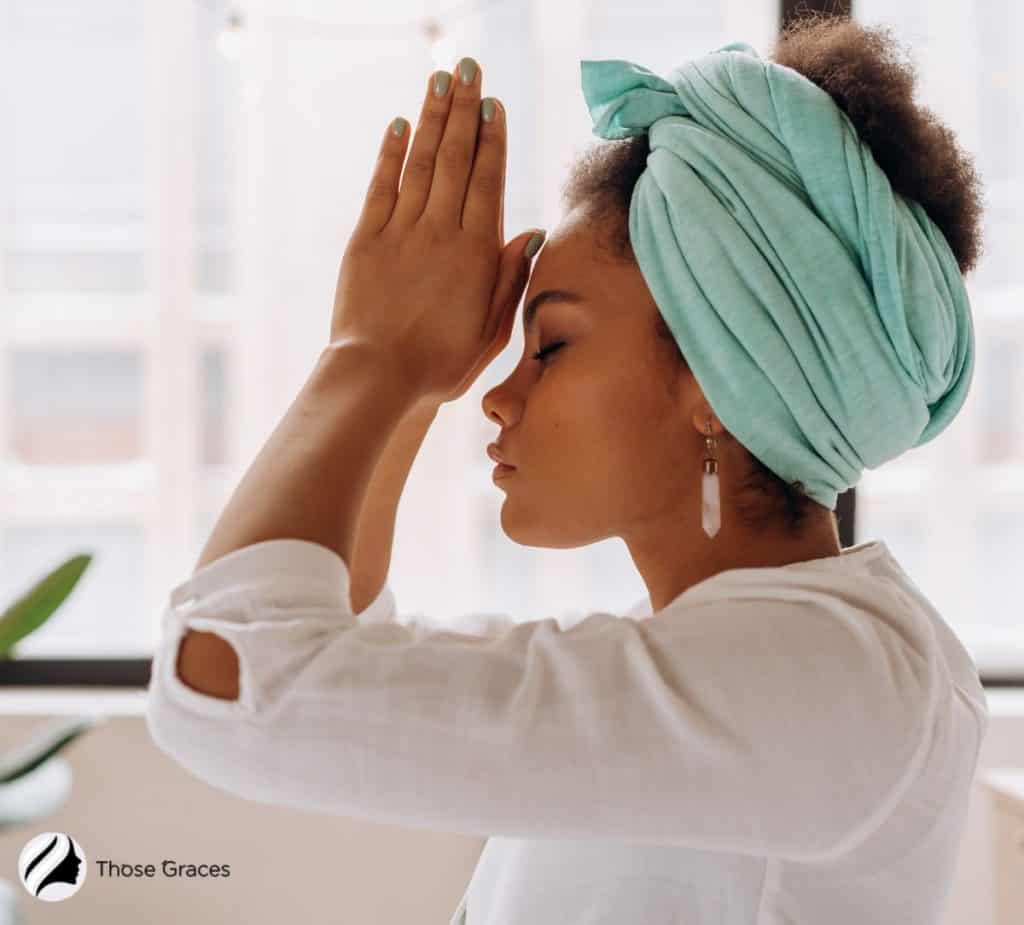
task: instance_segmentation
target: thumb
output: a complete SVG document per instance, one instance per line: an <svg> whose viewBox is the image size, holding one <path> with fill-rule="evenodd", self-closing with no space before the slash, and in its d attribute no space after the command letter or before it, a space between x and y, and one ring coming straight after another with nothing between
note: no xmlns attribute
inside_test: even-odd
<svg viewBox="0 0 1024 925"><path fill-rule="evenodd" d="M492 316L495 320L496 335L502 343L506 343L510 337L516 309L528 282L533 257L543 242L546 231L539 229L533 229L519 235L506 244L501 253L497 277L492 298ZM532 257L526 257L526 247L535 234L541 237L541 243L535 245Z"/></svg>

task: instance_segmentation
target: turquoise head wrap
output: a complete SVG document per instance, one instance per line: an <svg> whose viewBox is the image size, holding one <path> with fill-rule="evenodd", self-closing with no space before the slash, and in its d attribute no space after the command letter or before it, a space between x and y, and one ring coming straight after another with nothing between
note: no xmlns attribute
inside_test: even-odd
<svg viewBox="0 0 1024 925"><path fill-rule="evenodd" d="M974 331L967 291L950 245L919 203L897 194L833 97L795 70L762 59L748 43L734 42L672 70L667 80L627 60L582 60L582 87L596 135L613 140L648 132L651 153L630 199L629 240L649 290L712 408L727 430L780 478L803 482L806 493L829 509L863 472L933 439L952 421L966 399L974 369Z"/></svg>

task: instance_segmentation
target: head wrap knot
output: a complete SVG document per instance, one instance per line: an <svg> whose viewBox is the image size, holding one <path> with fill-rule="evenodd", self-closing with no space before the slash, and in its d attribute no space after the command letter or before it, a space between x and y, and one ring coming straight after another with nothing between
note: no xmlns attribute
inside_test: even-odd
<svg viewBox="0 0 1024 925"><path fill-rule="evenodd" d="M620 60L582 60L582 87L596 135L613 140L648 132L651 151L631 197L629 237L645 282L707 399L727 430L777 475L790 482L800 480L811 497L832 510L839 493L856 484L864 467L872 468L936 437L958 413L968 393L974 366L974 335L968 293L949 243L919 203L897 194L844 113L828 93L793 69L760 59L750 44L736 41L674 69L666 80L640 65Z"/></svg>

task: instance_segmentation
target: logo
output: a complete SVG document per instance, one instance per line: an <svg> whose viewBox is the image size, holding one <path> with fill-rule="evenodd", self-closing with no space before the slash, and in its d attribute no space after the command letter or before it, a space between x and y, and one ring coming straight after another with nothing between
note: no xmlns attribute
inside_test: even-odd
<svg viewBox="0 0 1024 925"><path fill-rule="evenodd" d="M84 852L79 844L70 836L64 833L47 832L39 835L30 840L21 851L18 868L21 882L30 895L40 900L51 902L59 902L75 894L86 879L87 865Z"/></svg>

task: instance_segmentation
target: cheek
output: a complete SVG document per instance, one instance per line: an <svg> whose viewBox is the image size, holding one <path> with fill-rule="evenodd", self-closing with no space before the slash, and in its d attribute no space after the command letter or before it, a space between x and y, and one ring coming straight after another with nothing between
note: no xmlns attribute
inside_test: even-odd
<svg viewBox="0 0 1024 925"><path fill-rule="evenodd" d="M657 439L659 430L669 412L667 396L656 388L647 371L636 367L622 367L603 382L601 403L605 410L604 417L609 434L615 437L615 442L627 449L631 446L648 446L652 440Z"/></svg>
<svg viewBox="0 0 1024 925"><path fill-rule="evenodd" d="M634 475L642 478L665 452L677 446L675 411L670 394L651 366L657 360L624 335L617 344L610 344L607 338L580 339L557 353L529 394L530 439L539 459L548 461L554 469L565 470L568 457L573 476L597 480L605 489ZM661 461L662 472L668 462ZM634 359L622 363L622 357Z"/></svg>
<svg viewBox="0 0 1024 925"><path fill-rule="evenodd" d="M545 416L552 431L567 440L586 445L590 450L620 431L623 421L628 419L632 406L632 399L623 393L622 385L617 376L593 363L586 362L582 356L576 356L571 369L567 364L563 370L550 369L546 377L544 399L548 411Z"/></svg>
<svg viewBox="0 0 1024 925"><path fill-rule="evenodd" d="M661 385L646 376L636 376L619 382L609 393L607 406L609 410L605 423L607 444L609 448L610 464L614 467L616 481L630 485L632 491L642 493L646 488L659 493L664 490L664 484L676 481L685 465L687 450L686 439L679 426L679 412Z"/></svg>
<svg viewBox="0 0 1024 925"><path fill-rule="evenodd" d="M597 483L604 490L610 490L628 480L641 477L652 455L659 453L665 440L663 422L666 411L666 400L655 395L647 383L640 381L627 370L615 370L560 383L554 412L549 421L558 449L575 454L575 474Z"/></svg>
<svg viewBox="0 0 1024 925"><path fill-rule="evenodd" d="M574 363L553 363L533 386L529 395L525 419L529 438L529 451L524 461L530 461L535 489L549 496L550 503L576 506L580 496L588 497L596 490L605 490L609 480L609 467L621 438L622 422L628 418L628 405L607 372L598 370L580 357L573 357Z"/></svg>

